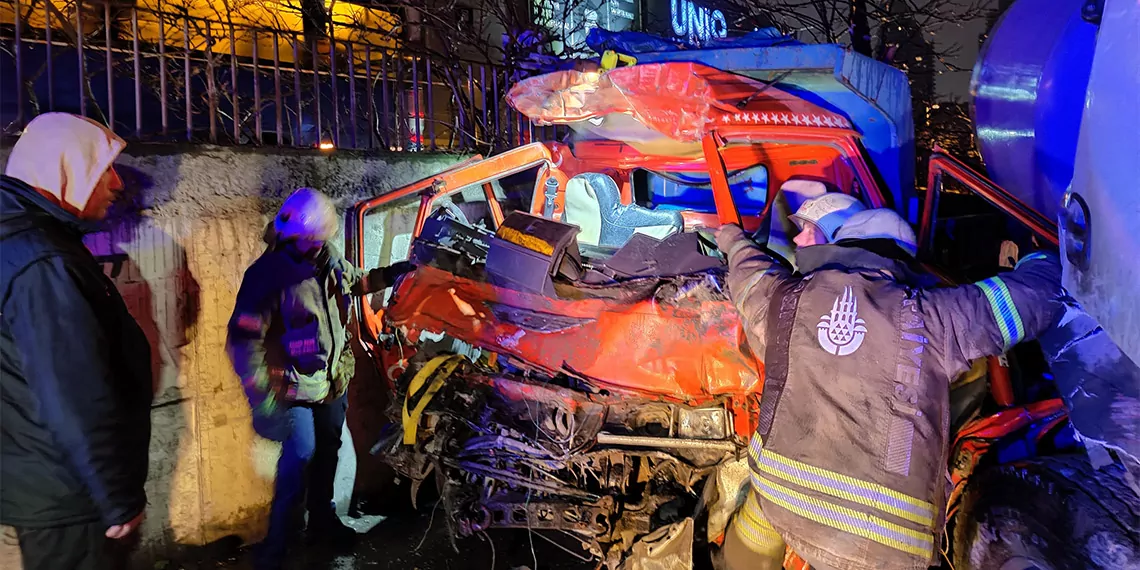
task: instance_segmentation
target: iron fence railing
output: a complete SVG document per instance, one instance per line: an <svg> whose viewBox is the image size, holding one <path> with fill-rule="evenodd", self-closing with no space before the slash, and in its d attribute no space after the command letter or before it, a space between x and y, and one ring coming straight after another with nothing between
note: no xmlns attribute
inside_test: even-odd
<svg viewBox="0 0 1140 570"><path fill-rule="evenodd" d="M506 104L502 96L518 75L499 66L444 59L402 47L380 27L341 29L314 39L289 26L277 27L228 14L206 18L183 7L176 10L158 0L158 9L103 0L0 0L0 123L6 134L15 134L35 115L52 110L77 113L102 121L132 140L367 149L398 151L493 151L532 141L556 139L561 133L551 128L536 128Z"/></svg>

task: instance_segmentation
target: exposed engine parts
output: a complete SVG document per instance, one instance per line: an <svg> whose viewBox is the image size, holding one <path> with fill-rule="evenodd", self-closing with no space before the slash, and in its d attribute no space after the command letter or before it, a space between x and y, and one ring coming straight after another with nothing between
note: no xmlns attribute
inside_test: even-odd
<svg viewBox="0 0 1140 570"><path fill-rule="evenodd" d="M416 360L396 385L400 400L392 404L389 414L403 425L402 434L390 434L374 448L402 475L412 480L414 491L434 473L452 529L460 538L496 528L550 532L580 543L582 556L615 565L639 538L685 519L700 503L704 485L720 464L738 459L743 444L734 437L731 407L722 402L699 407L581 389L568 379L537 377L500 370L493 364L473 364L465 357L454 354Z"/></svg>

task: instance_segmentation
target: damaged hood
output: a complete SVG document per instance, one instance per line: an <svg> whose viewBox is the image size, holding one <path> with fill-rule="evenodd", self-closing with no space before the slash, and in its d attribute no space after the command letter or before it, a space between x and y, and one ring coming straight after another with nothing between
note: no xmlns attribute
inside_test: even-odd
<svg viewBox="0 0 1140 570"><path fill-rule="evenodd" d="M635 146L656 145L655 153L662 153L661 145L669 143L685 152L664 152L673 155L700 152L700 140L715 128L730 126L771 126L786 129L851 128L847 119L778 88L747 77L695 63L674 62L636 65L618 68L606 72L565 70L529 78L517 83L506 96L510 105L538 125L566 124L587 138L621 141Z"/></svg>

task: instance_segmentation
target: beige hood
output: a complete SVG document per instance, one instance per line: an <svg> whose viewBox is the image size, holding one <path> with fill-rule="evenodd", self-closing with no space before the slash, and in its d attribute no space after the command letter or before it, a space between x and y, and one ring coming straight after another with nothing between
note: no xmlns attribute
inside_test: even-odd
<svg viewBox="0 0 1140 570"><path fill-rule="evenodd" d="M77 214L83 211L99 180L126 146L125 141L106 128L93 120L65 113L47 113L38 116L29 123L13 147L8 159L5 175L18 179L55 197L64 208Z"/></svg>

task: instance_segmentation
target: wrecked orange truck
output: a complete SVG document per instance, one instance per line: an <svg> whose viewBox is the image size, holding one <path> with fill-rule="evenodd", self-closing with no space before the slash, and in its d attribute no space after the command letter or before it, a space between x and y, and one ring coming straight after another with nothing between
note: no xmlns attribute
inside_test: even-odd
<svg viewBox="0 0 1140 570"><path fill-rule="evenodd" d="M862 92L857 82L840 80L854 68L872 66L883 84L906 89L900 72L832 46L791 46L798 68L772 69L773 53L758 68L725 70L689 61L646 63L594 71L563 71L523 80L510 91L509 102L537 125L566 125L574 132L563 141L530 144L487 158L475 157L439 174L358 204L352 212L349 257L360 266L378 266L409 257L419 265L387 297L360 303L363 342L392 388L391 427L373 449L414 485L437 484L450 526L460 538L496 528L526 529L557 543L570 554L614 568L636 561L688 568L720 541L747 480L746 444L756 425L765 366L745 341L738 316L723 290L725 265L710 236L723 223L740 223L771 250L792 261L790 213L819 187L856 196L869 207L893 207L918 213L912 181L882 171L884 163L906 171L910 96ZM1033 455L1009 450L1066 451L1075 446L1061 401L1012 389L1007 359L984 361L953 386L953 429L960 434L948 469L956 486L952 513L971 518L975 493L967 484L976 467ZM1057 244L1056 227L981 175L946 155L935 154L926 204L953 178L996 214L1045 244ZM932 205L919 220L926 261L937 259L930 247L946 230ZM828 76L836 92L856 93L863 104L795 93L809 83L823 90ZM966 536L959 548L967 554L979 538ZM948 281L956 277L929 264L930 271ZM805 567L791 551L785 567Z"/></svg>

